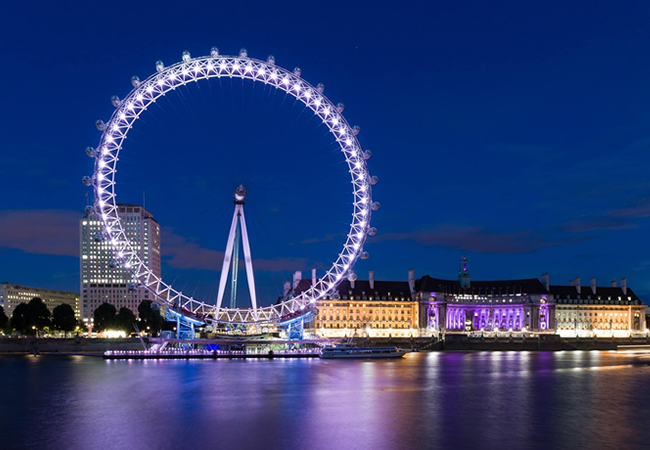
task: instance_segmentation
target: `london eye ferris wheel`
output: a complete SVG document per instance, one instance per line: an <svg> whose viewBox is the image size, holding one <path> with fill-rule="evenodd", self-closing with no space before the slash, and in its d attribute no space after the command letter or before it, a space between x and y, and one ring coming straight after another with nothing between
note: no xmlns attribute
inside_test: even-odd
<svg viewBox="0 0 650 450"><path fill-rule="evenodd" d="M358 258L365 259L370 255L364 249L365 238L378 232L370 223L372 212L381 206L372 199L372 186L378 181L378 177L369 175L367 161L372 152L362 149L357 137L361 127L349 125L343 115L344 105L331 102L324 94L324 84L313 86L302 78L300 67L290 71L276 65L274 56L270 56L264 61L249 57L246 49L241 49L238 56L221 55L214 46L209 55L193 58L188 51L183 52L181 61L167 67L160 61L156 61L156 71L143 81L134 75L131 80L133 88L123 99L113 95L111 101L115 109L108 121L97 120L96 126L102 133L97 148L88 147L85 153L94 160L94 175L83 177L83 183L93 188L95 200L87 209L98 217L103 224L100 238L108 243L115 253L115 264L130 272L135 283L151 292L158 303L165 306L178 306L204 324L233 323L248 324L278 322L285 318L310 310L318 300L332 294L342 279L355 277L353 267ZM178 87L212 78L238 78L264 84L293 97L304 105L328 129L338 146L349 171L353 197L351 217L346 239L336 259L320 278L306 290L275 305L259 307L254 304L252 308L236 308L222 307L221 302L189 296L152 272L141 258L127 237L123 224L118 213L116 171L120 153L135 122L146 115L148 108L160 98L174 92Z"/></svg>

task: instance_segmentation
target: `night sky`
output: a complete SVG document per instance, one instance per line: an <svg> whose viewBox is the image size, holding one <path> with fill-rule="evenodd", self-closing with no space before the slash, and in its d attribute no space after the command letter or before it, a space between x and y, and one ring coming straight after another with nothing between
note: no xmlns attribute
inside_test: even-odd
<svg viewBox="0 0 650 450"><path fill-rule="evenodd" d="M354 267L362 280L372 268L377 279L404 280L410 267L420 276L456 278L462 248L467 249L472 279L532 278L548 271L552 284L563 284L580 275L585 285L593 275L601 286L624 276L646 303L650 298L650 199L650 5L646 2L435 2L397 2L389 9L376 2L211 2L10 2L0 5L0 89L4 106L0 123L0 282L74 291L79 290L78 223L88 198L80 177L92 174L92 161L84 153L85 146L97 146L100 135L93 121L110 118L110 95L127 96L132 74L146 79L158 58L169 65L180 60L184 49L199 57L217 45L222 54L235 54L244 46L251 57L263 59L272 53L283 68L301 67L305 81L326 84L325 94L334 102L344 102L347 121L361 126L360 143L374 152L368 167L381 178L372 195L383 205L371 221L380 231L365 244L372 257ZM118 202L145 203L162 227L163 278L209 301L214 298L233 208L232 193L240 182L250 188L245 209L262 304L274 300L294 270L323 269L335 258L347 230L352 210L348 169L326 132L299 102L249 81L215 80L179 90L156 104L130 134L118 164Z"/></svg>

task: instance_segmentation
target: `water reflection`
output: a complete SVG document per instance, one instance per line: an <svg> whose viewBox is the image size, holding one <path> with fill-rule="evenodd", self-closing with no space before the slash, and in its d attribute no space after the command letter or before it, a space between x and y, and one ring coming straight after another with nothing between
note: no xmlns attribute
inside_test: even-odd
<svg viewBox="0 0 650 450"><path fill-rule="evenodd" d="M3 437L2 448L79 448L236 448L388 449L407 448L645 448L650 436L644 424L649 388L650 367L633 364L633 357L607 352L479 352L475 353L413 353L398 361L253 360L247 361L105 361L89 357L0 357L0 433Z"/></svg>

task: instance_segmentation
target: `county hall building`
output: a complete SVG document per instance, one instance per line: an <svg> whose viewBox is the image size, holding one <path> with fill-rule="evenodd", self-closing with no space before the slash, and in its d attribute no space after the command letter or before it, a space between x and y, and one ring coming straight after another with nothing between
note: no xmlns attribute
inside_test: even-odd
<svg viewBox="0 0 650 450"><path fill-rule="evenodd" d="M321 337L336 338L349 336L398 337L436 336L457 333L522 332L544 334L558 334L564 337L587 336L604 337L623 337L647 335L645 316L646 306L623 279L620 286L615 282L605 287L598 287L593 277L589 286L581 286L579 277L566 285L550 285L548 273L540 278L532 278L509 280L475 281L470 279L467 257L462 255L457 279L438 279L426 275L416 280L414 270L408 270L408 278L403 281L378 281L371 270L368 280L344 280L332 295L316 302L317 316L306 328ZM300 271L294 275L293 290L298 293L308 289L317 278L312 270L312 279L303 279ZM285 285L285 296L293 288L288 281Z"/></svg>

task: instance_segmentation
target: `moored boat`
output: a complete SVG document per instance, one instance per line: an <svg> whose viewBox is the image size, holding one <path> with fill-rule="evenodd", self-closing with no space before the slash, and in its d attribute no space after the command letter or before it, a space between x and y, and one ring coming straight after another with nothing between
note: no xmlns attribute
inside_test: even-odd
<svg viewBox="0 0 650 450"><path fill-rule="evenodd" d="M395 347L358 347L348 344L342 344L327 348L324 348L322 352L318 357L322 359L390 359L403 357L407 352L401 348Z"/></svg>

